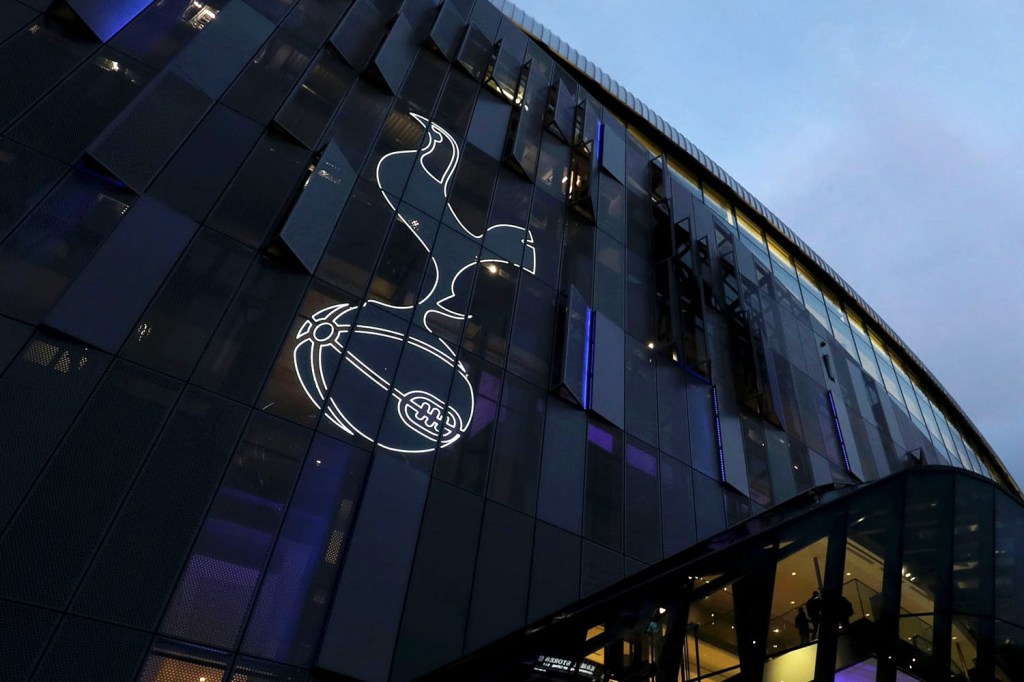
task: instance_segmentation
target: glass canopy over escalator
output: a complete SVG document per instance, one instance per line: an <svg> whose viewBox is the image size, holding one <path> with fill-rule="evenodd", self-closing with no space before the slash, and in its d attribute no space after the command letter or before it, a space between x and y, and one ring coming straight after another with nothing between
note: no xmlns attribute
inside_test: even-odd
<svg viewBox="0 0 1024 682"><path fill-rule="evenodd" d="M833 679L844 682L931 680L1012 682L1024 664L1024 565L1017 550L1024 544L1024 506L992 483L973 474L947 468L920 468L868 485L811 492L645 570L427 677L502 682L537 680L699 681L754 680L765 682L802 682Z"/></svg>

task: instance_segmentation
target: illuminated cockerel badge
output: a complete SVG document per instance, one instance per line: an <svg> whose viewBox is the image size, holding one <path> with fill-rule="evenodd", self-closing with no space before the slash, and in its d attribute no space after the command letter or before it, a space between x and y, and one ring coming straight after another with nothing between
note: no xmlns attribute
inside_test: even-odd
<svg viewBox="0 0 1024 682"><path fill-rule="evenodd" d="M403 204L399 210L392 197L401 195L407 181L437 192L436 201L445 203L442 222L456 227L475 242L484 242L493 256L478 256L460 263L433 253L428 262L425 285L416 304L401 306L370 299L357 306L339 304L316 311L299 329L294 355L296 374L310 400L339 428L397 453L422 453L454 444L469 429L474 413L474 393L465 367L457 360L456 349L436 334L468 318L467 300L456 296L456 281L472 277L480 264L510 264L534 274L535 256L532 235L525 227L500 224L477 230L466 228L448 200L460 157L458 145L449 131L417 114L410 114L425 130L423 148L392 152L380 158L376 170L377 183L386 202L397 212L397 221L411 232L425 253L431 250L419 231L428 218ZM402 369L392 383L386 368L401 354ZM395 312L416 310L412 326L401 323Z"/></svg>

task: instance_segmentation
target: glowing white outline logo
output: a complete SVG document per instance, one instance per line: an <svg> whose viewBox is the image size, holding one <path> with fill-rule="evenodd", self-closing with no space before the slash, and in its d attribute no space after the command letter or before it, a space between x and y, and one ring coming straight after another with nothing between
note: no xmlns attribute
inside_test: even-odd
<svg viewBox="0 0 1024 682"><path fill-rule="evenodd" d="M457 359L457 350L446 342L430 324L435 315L451 321L463 321L471 316L453 309L456 281L467 270L482 264L508 264L534 274L536 258L532 235L526 227L504 224L492 225L478 235L467 229L449 202L450 190L460 158L458 143L448 131L413 112L412 116L427 132L423 148L396 151L382 156L376 167L376 182L386 202L428 253L431 247L419 235L418 222L400 213L385 188L381 170L409 155L418 155L411 173L421 173L438 186L444 197L446 218L475 242L483 242L489 235L507 247L523 244L521 262L501 258L477 256L451 274L446 291L438 292L443 270L432 252L429 261L434 278L427 292L413 305L401 306L374 300L364 300L361 305L336 304L319 310L300 326L293 355L296 376L310 401L322 410L328 420L350 435L358 435L387 450L408 454L424 453L449 446L460 438L470 426L475 409L475 397L466 369ZM340 373L337 358L343 356L347 366L358 371L372 384L387 392L399 419L410 435L428 443L417 448L399 447L379 440L359 427L331 394L332 377L325 374L325 364ZM441 362L455 374L447 400L420 387L401 390L352 352L345 352L346 341L357 336L374 336L400 343L419 352L422 357ZM409 310L418 307L420 311L415 322L430 333L400 332L372 324L351 323L361 309L367 311L369 319L389 317L373 313L374 308ZM444 169L439 173L428 166L427 159L436 153ZM463 396L461 405L453 407L457 390Z"/></svg>

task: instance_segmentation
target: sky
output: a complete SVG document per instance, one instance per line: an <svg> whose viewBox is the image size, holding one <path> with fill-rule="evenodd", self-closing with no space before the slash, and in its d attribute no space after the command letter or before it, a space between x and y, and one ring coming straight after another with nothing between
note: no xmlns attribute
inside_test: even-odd
<svg viewBox="0 0 1024 682"><path fill-rule="evenodd" d="M1024 42L1020 38L1024 7L1018 0L791 2L756 0L515 0L516 4L604 70L699 147L775 213L836 270L903 339L958 402L1024 488L1024 390L1024 361L1017 350L1024 331L1024 275L1017 266L1024 244Z"/></svg>

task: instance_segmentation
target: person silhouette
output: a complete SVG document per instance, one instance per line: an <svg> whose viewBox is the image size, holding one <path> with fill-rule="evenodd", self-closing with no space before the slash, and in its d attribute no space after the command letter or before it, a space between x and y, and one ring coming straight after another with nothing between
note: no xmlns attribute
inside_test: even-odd
<svg viewBox="0 0 1024 682"><path fill-rule="evenodd" d="M849 599L842 595L840 595L840 600L838 606L838 615L841 628L847 628L850 624L850 620L854 613L854 608Z"/></svg>
<svg viewBox="0 0 1024 682"><path fill-rule="evenodd" d="M812 639L817 639L819 634L823 612L823 602L820 593L816 590L806 605L807 609L807 613L812 626Z"/></svg>
<svg viewBox="0 0 1024 682"><path fill-rule="evenodd" d="M807 614L802 606L798 608L798 612L795 618L795 624L800 636L801 644L804 645L809 643L811 634L811 625Z"/></svg>

